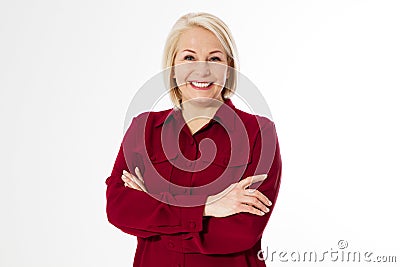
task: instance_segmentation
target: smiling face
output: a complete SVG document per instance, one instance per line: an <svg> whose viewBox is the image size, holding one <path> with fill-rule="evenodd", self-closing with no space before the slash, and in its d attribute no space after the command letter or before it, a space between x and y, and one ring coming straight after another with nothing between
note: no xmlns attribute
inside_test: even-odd
<svg viewBox="0 0 400 267"><path fill-rule="evenodd" d="M221 93L225 84L227 77L227 72L228 66L227 55L222 45L216 36L210 31L200 27L192 27L182 33L177 44L177 53L174 62L174 77L182 95L182 102L190 100L195 100L192 102L202 103L206 103L216 99L223 101Z"/></svg>

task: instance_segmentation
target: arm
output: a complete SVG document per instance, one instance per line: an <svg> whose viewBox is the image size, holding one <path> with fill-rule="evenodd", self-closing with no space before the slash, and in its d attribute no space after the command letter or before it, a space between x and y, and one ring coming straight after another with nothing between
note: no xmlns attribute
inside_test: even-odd
<svg viewBox="0 0 400 267"><path fill-rule="evenodd" d="M109 222L124 232L133 235L145 238L165 234L188 233L201 231L203 226L202 222L205 204L199 206L189 207L183 207L167 204L158 200L159 199L167 200L165 202L170 203L179 202L168 192L163 192L161 197L155 198L145 192L125 187L121 178L123 170L129 170L125 158L122 143L121 145L111 174L106 180L107 189L106 190L106 211ZM189 196L205 200L201 203L205 203L207 196Z"/></svg>
<svg viewBox="0 0 400 267"><path fill-rule="evenodd" d="M128 170L125 160L122 146L121 145L111 176L106 179L107 186L106 195L107 202L106 209L108 219L110 223L125 232L140 237L146 237L164 234L172 234L184 232L197 232L202 230L202 222L204 209L204 205L192 207L182 207L171 205L161 202L147 193L142 191L132 189L125 187L121 178L123 169ZM173 197L169 192L165 192L162 199L171 199L169 203L173 202Z"/></svg>
<svg viewBox="0 0 400 267"><path fill-rule="evenodd" d="M243 177L247 177L256 173L268 173L268 178L260 183L261 185L257 189L271 200L270 212L266 213L264 216L260 216L244 212L239 213L226 217L219 218L217 217L204 217L203 231L180 236L173 236L167 238L176 244L182 244L182 248L184 252L200 253L205 254L224 254L233 253L250 249L260 239L273 210L277 198L280 185L281 172L282 166L278 140L276 139L274 158L271 165L271 159L260 158L261 153L260 134L258 135L253 154L253 160L249 165ZM264 138L271 138L272 133L275 135L274 127L261 130ZM267 153L262 155L269 155ZM271 167L268 172L270 164Z"/></svg>

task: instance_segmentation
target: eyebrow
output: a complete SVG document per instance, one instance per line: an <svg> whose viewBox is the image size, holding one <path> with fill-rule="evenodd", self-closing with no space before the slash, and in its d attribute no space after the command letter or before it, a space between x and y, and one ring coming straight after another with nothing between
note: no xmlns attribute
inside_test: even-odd
<svg viewBox="0 0 400 267"><path fill-rule="evenodd" d="M211 52L208 54L219 53L223 54L223 52L219 50L215 50ZM181 51L181 53L186 51L191 52L196 54L197 53L193 50L189 49L184 49L186 50Z"/></svg>

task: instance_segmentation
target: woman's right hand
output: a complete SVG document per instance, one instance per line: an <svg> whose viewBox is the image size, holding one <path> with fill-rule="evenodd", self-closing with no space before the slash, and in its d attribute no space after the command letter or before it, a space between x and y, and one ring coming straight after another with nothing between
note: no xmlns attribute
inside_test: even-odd
<svg viewBox="0 0 400 267"><path fill-rule="evenodd" d="M259 191L255 189L245 189L252 184L266 179L266 175L257 175L255 176L250 176L236 183L232 184L227 188L218 194L208 197L207 200L204 211L204 216L225 217L242 212L246 212L262 216L269 211L267 206L271 206L272 202L263 194Z"/></svg>

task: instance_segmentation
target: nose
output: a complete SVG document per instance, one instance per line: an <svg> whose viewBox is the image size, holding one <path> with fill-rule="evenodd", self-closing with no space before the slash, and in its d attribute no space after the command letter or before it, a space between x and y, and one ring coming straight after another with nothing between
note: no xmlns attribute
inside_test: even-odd
<svg viewBox="0 0 400 267"><path fill-rule="evenodd" d="M199 74L199 77L206 77L210 75L211 74L210 69L209 62L207 61L197 61L199 62L195 62L195 71L198 76Z"/></svg>

